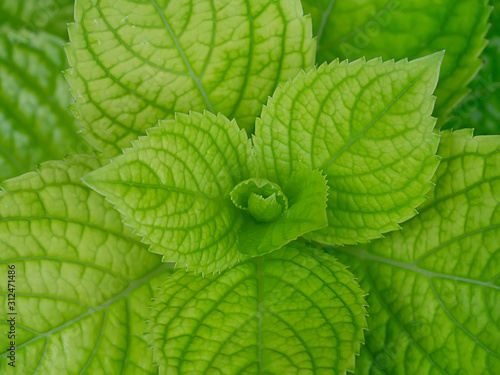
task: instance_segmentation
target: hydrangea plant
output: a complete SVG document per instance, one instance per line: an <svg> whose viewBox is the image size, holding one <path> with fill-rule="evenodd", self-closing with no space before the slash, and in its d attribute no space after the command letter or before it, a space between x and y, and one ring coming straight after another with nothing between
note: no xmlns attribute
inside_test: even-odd
<svg viewBox="0 0 500 375"><path fill-rule="evenodd" d="M473 130L442 130L454 113L466 118L457 103L468 93L466 88L480 67L491 8L485 0L430 1L214 0L77 0L74 9L75 22L68 26L70 41L65 47L70 69L63 71L75 101L69 107L93 151L39 164L36 170L2 182L0 196L0 263L16 268L14 357L11 338L0 337L0 374L347 374L494 374L500 365L500 136L473 136ZM64 106L68 103L59 71L65 63L53 58L59 27L54 24L21 43L11 33L37 8L28 0L24 9L0 2L16 19L0 29L8 55L0 58L0 162L2 179L31 170L35 163L83 148ZM483 129L500 130L486 97ZM7 317L11 291L1 290L0 313ZM496 72L499 63L492 57L481 73ZM20 99L18 108L9 104L9 89ZM55 21L68 7L65 2L53 14ZM7 334L11 325L7 319L0 322Z"/></svg>

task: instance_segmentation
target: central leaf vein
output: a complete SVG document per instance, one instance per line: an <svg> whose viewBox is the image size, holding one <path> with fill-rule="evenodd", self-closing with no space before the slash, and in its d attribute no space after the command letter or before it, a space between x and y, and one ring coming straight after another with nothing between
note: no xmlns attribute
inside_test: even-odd
<svg viewBox="0 0 500 375"><path fill-rule="evenodd" d="M205 91L203 86L199 77L197 77L192 68L191 64L190 64L184 51L173 31L169 23L164 14L157 4L156 0L152 0L152 3L156 9L176 46L190 73L192 79L193 79L197 86L204 99L209 111L215 113L211 103L207 94Z"/></svg>

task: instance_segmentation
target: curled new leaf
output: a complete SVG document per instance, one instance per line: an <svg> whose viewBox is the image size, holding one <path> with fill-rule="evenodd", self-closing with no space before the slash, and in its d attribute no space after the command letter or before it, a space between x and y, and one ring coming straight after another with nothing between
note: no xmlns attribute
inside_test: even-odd
<svg viewBox="0 0 500 375"><path fill-rule="evenodd" d="M252 207L254 211L258 208L262 209L262 206L270 207L276 207L269 198L276 197L276 202L282 209L282 213L270 222L263 222L255 218L255 214L245 216L238 240L238 246L239 252L253 256L265 254L278 249L292 240L312 231L323 228L327 225L326 207L327 197L327 188L325 177L319 172L303 167L292 173L290 177L282 181L282 190L287 199L284 204L279 203L280 195L271 195L266 202L260 202L259 207ZM287 202L289 207L285 208Z"/></svg>
<svg viewBox="0 0 500 375"><path fill-rule="evenodd" d="M231 192L231 198L234 204L240 209L248 211L256 221L260 221L264 222L273 221L280 217L288 208L288 199L284 194L279 186L267 180L259 178L253 178L242 182L235 187Z"/></svg>
<svg viewBox="0 0 500 375"><path fill-rule="evenodd" d="M125 150L124 155L113 159L111 164L85 176L85 182L97 191L104 195L124 214L126 222L136 229L136 233L144 237L144 242L152 245L151 251L164 255L164 261L176 261L177 265L198 271L213 272L235 265L249 255L255 256L276 250L306 233L323 227L327 224L325 211L327 188L324 177L318 172L304 168L296 171L282 181L281 185L260 178L260 170L245 131L240 131L235 121L231 122L222 115L207 114L177 115L176 120L162 122L160 127L148 130L148 136L135 141L133 148Z"/></svg>

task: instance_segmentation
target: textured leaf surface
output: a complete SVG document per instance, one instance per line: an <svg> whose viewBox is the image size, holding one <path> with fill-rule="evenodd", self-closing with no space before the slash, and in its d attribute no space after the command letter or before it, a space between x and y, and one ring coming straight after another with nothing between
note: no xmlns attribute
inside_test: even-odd
<svg viewBox="0 0 500 375"><path fill-rule="evenodd" d="M254 143L268 178L279 183L291 173L292 169L301 164L320 170L327 176L329 190L327 211L329 226L322 230L309 234L308 238L324 243L335 244L363 242L379 237L381 233L400 228L397 224L414 216L414 208L424 200L424 195L431 187L429 181L433 175L438 162L435 153L439 138L432 132L436 120L430 117L434 102L432 94L436 84L442 54L438 53L418 60L383 63L379 60L333 63L299 76L293 82L277 90L257 122Z"/></svg>
<svg viewBox="0 0 500 375"><path fill-rule="evenodd" d="M78 126L66 107L71 101L69 88L61 73L66 63L62 42L59 38L43 33L32 35L27 39L0 30L0 180L8 178L33 170L37 163L51 159L60 159L65 153L74 152L84 153L90 151L90 146L76 134Z"/></svg>
<svg viewBox="0 0 500 375"><path fill-rule="evenodd" d="M231 122L222 115L207 114L177 115L176 120L162 122L159 128L148 129L148 136L134 142L134 148L125 150L125 154L112 160L111 164L92 173L85 177L85 182L102 194L124 214L126 222L133 227L145 242L152 245L151 251L163 255L165 261L175 261L179 267L186 267L197 272L209 272L220 271L241 261L247 254L255 256L276 250L307 232L321 228L327 224L325 211L327 190L324 177L320 173L307 170L295 173L283 185L283 192L289 202L283 213L269 222L260 222L239 204L235 204L230 195L235 190L240 191L232 197L238 200L241 196L240 188L259 175L251 144L244 130L239 130L235 120Z"/></svg>
<svg viewBox="0 0 500 375"><path fill-rule="evenodd" d="M365 325L362 291L353 280L353 275L328 254L294 243L266 256L247 260L220 275L203 278L179 271L160 287L164 290L155 295L156 299L148 332L148 341L154 345L154 358L159 364L159 374L191 374L213 373L236 374L342 374L354 369L354 354L358 353Z"/></svg>
<svg viewBox="0 0 500 375"><path fill-rule="evenodd" d="M472 91L460 104L454 112L455 117L446 125L446 128L451 128L458 129L470 127L475 129L474 135L489 134L500 134L500 0L493 0L489 2L495 7L490 18L491 28L488 35L489 43L482 56L483 62L483 66L478 76L470 85Z"/></svg>
<svg viewBox="0 0 500 375"><path fill-rule="evenodd" d="M152 367L152 358L142 335L153 288L170 272L168 264L162 264L158 256L150 253L121 221L120 215L101 196L84 186L79 178L102 164L91 156L73 156L66 162L48 162L41 164L37 173L32 172L3 183L4 192L0 193L0 267L7 275L7 265L15 264L16 268L17 353L15 370L7 365L6 353L9 341L4 333L0 337L0 373L36 374L156 374L158 369ZM5 281L0 291L0 316L6 317L7 293ZM2 332L7 330L8 324L5 320L0 322Z"/></svg>
<svg viewBox="0 0 500 375"><path fill-rule="evenodd" d="M233 204L228 196L235 185L255 174L251 156L251 145L244 131L240 131L235 123L222 116L217 117L209 113L205 115L194 113L190 115L178 115L176 120L161 122L160 127L148 130L148 136L134 142L134 148L125 150L125 154L112 160L111 164L85 177L85 182L105 196L124 214L126 220L147 243L153 244L151 251L164 255L164 261L177 261L177 266L190 268L197 272L202 271L213 272L233 265L242 259L235 246L238 231L243 223L243 212Z"/></svg>
<svg viewBox="0 0 500 375"><path fill-rule="evenodd" d="M28 29L36 32L41 30L64 39L68 39L67 24L73 21L74 4L74 0L0 0L0 27L4 26L8 26L15 29Z"/></svg>
<svg viewBox="0 0 500 375"><path fill-rule="evenodd" d="M278 84L292 78L302 69L310 68L314 63L315 50L310 19L303 17L300 1L245 0L208 0L182 1L153 0L149 2L124 0L77 0L76 5L76 23L69 26L71 42L67 49L70 63L74 68L67 76L77 103L73 112L84 123L85 135L96 148L111 156L116 155L134 139L156 124L157 119L173 118L174 112L202 111L221 112L229 118L237 118L239 125L251 130L263 104Z"/></svg>
<svg viewBox="0 0 500 375"><path fill-rule="evenodd" d="M329 62L336 58L354 60L363 56L368 59L379 57L386 59L418 58L442 50L446 50L440 77L440 82L436 91L437 100L435 114L443 125L452 108L467 94L467 85L481 66L481 61L478 57L486 44L484 37L487 30L487 20L491 9L486 5L488 0L417 0L411 1L389 0L303 0L305 14L312 14L315 35L318 35L318 62Z"/></svg>
<svg viewBox="0 0 500 375"><path fill-rule="evenodd" d="M420 208L420 214L404 225L402 231L393 233L363 250L345 248L346 254L335 252L360 278L362 287L369 292L368 302L370 315L366 349L363 350L357 365L359 374L497 374L500 364L500 246L500 137L472 137L470 131L460 131L443 136L439 152L443 159L436 175L436 187L431 193L431 199Z"/></svg>

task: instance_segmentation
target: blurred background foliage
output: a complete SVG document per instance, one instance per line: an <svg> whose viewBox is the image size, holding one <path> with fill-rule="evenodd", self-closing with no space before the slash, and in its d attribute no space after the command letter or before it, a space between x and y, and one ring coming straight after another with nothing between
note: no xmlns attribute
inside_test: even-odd
<svg viewBox="0 0 500 375"><path fill-rule="evenodd" d="M68 86L61 72L68 67L63 47L68 40L67 23L73 22L74 0L0 0L0 181L35 169L36 164L46 160L60 159L67 153L92 153L92 147L76 133L80 127L67 108L72 101ZM399 37L395 30L404 29L403 34L418 33L410 23L404 21L406 7L417 6L416 2L402 2L398 0L337 0L303 0L305 14L311 14L315 33L318 37L318 64L338 58L353 60L363 56L401 59L406 57L413 58L404 43L395 47L386 41L387 36ZM445 129L475 128L475 134L500 134L500 0L490 0L489 4L494 8L489 19L491 26L486 37L490 41L481 53L482 64L478 75L468 84L469 94L456 105L451 114L445 109L438 125ZM452 39L433 35L428 48L435 50L446 49L453 51ZM470 32L484 30L484 11L470 28ZM364 26L356 26L356 18L351 19L341 12L356 9L355 15ZM476 37L470 48L481 51L485 42ZM369 35L370 20L378 20L376 33ZM471 13L461 12L463 24L470 24ZM469 5L481 3L484 7L485 0L469 0ZM435 12L433 7L423 7L423 12ZM351 49L345 49L346 41L354 43ZM329 43L329 39L342 41L336 44ZM370 35L368 42L359 36ZM447 30L445 22L439 30ZM451 71L448 79L454 79Z"/></svg>

